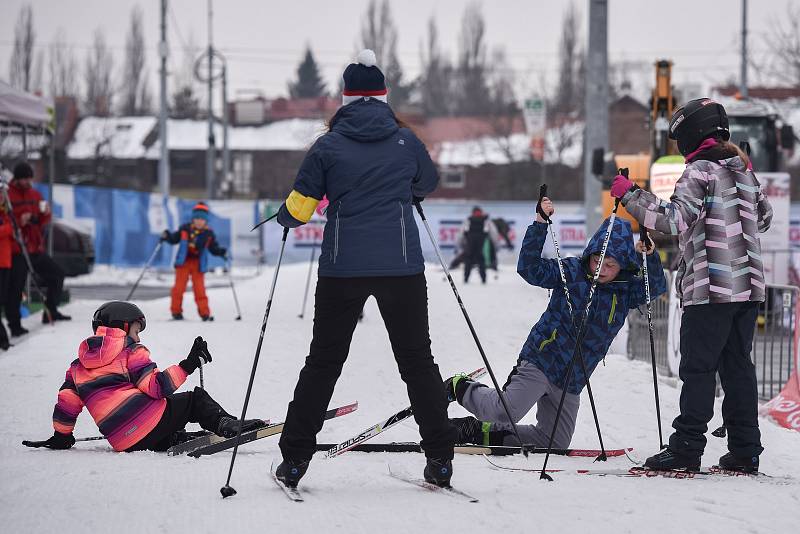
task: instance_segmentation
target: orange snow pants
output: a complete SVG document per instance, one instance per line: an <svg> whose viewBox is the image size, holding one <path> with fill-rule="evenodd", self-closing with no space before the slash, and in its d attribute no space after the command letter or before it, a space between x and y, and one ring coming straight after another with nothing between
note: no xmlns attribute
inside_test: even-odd
<svg viewBox="0 0 800 534"><path fill-rule="evenodd" d="M171 314L177 314L182 313L182 303L185 290L190 277L191 278L194 295L198 311L201 317L211 316L207 296L205 291L204 274L200 271L198 258L187 258L183 265L175 268L175 282L171 292Z"/></svg>

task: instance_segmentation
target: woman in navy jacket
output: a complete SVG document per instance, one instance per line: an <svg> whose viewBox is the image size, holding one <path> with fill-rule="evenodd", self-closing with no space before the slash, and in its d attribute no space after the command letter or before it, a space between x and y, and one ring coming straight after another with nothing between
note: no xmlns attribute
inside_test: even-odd
<svg viewBox="0 0 800 534"><path fill-rule="evenodd" d="M350 342L361 311L367 298L374 295L386 326L400 373L406 385L428 461L424 475L429 481L446 486L451 478L455 429L448 423L446 398L441 385L443 380L431 353L428 324L427 291L423 258L412 203L430 194L438 185L438 174L423 143L395 115L387 103L385 82L372 51L366 50L344 72L343 105L330 121L329 129L310 149L300 167L293 190L278 213L278 222L288 228L307 223L324 194L330 201L320 256L312 343L289 407L280 443L284 460L276 474L288 485L295 486L306 470L315 449L315 441L335 385L348 354Z"/></svg>

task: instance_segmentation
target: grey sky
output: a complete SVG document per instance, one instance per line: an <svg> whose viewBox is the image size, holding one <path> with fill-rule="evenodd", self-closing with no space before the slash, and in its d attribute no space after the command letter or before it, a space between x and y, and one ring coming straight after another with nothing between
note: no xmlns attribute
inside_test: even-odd
<svg viewBox="0 0 800 534"><path fill-rule="evenodd" d="M229 58L231 96L242 90L258 89L270 97L285 94L287 81L292 77L307 42L312 46L329 88L336 88L343 67L352 60L367 0L314 1L215 0L214 42ZM676 83L693 82L703 86L739 77L738 47L742 0L609 0L609 48L612 61L640 62L632 77L641 90L649 86L653 75L652 62L663 57L674 59ZM517 76L519 93L528 93L540 87L543 78L551 89L557 77L556 66L562 14L568 4L567 0L485 0L482 4L487 23L487 40L490 46L504 45ZM32 0L38 45L44 46L52 40L58 27L63 27L78 56L81 68L95 28L102 27L114 52L118 79L131 8L138 4L143 10L151 81L155 90L159 0ZM427 18L434 16L439 27L441 48L455 55L464 0L406 0L390 2L399 32L399 57L408 77L419 72L421 44L425 38ZM201 47L206 41L206 0L170 0L169 39L172 52L171 68L178 71L183 63L182 45L192 38ZM764 36L793 0L749 0L750 46L756 59L767 53ZM3 0L0 21L0 79L8 79L8 63L13 41L13 28L23 0ZM576 1L584 17L588 9L588 0ZM758 82L756 74L751 71L751 81Z"/></svg>

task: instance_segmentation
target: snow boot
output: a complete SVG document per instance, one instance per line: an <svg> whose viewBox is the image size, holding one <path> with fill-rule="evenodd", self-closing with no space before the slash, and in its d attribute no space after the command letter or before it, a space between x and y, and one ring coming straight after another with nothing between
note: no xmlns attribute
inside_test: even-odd
<svg viewBox="0 0 800 534"><path fill-rule="evenodd" d="M457 444L473 444L489 446L490 445L503 445L504 437L511 433L507 431L491 431L492 422L482 422L471 416L467 417L450 419L450 423L458 429L458 435L456 441Z"/></svg>
<svg viewBox="0 0 800 534"><path fill-rule="evenodd" d="M433 458L427 458L427 462L423 474L425 480L430 483L442 487L449 487L452 474L452 461L447 459Z"/></svg>
<svg viewBox="0 0 800 534"><path fill-rule="evenodd" d="M461 373L451 377L444 381L445 388L448 402L452 402L456 401L460 404L467 389L470 385L479 383L470 378L467 374Z"/></svg>
<svg viewBox="0 0 800 534"><path fill-rule="evenodd" d="M307 470L310 462L308 461L303 461L283 460L276 470L275 474L278 479L279 480L288 487L296 488L300 479L303 477Z"/></svg>
<svg viewBox="0 0 800 534"><path fill-rule="evenodd" d="M242 433L260 428L267 425L264 421L259 419L246 419L242 422L232 417L224 416L220 418L217 429L216 434L226 438L232 438L237 435L240 425Z"/></svg>
<svg viewBox="0 0 800 534"><path fill-rule="evenodd" d="M205 315L207 316L201 316L201 318L203 322L214 321L214 317L210 315Z"/></svg>
<svg viewBox="0 0 800 534"><path fill-rule="evenodd" d="M175 320L183 320L184 318L182 314L183 313L173 313L172 315L172 319Z"/></svg>
<svg viewBox="0 0 800 534"><path fill-rule="evenodd" d="M645 468L656 470L673 470L700 471L700 457L695 457L681 454L668 447L659 453L648 458L644 464Z"/></svg>
<svg viewBox="0 0 800 534"><path fill-rule="evenodd" d="M743 457L738 457L729 451L719 459L718 467L725 470L735 471L745 473L757 473L759 469L759 456Z"/></svg>

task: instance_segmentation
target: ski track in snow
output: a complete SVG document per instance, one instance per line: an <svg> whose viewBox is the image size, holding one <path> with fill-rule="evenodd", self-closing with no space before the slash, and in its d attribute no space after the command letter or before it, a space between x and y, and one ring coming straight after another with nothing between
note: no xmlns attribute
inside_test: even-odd
<svg viewBox="0 0 800 534"><path fill-rule="evenodd" d="M386 473L387 455L352 452L328 461L318 453L301 485L307 502L291 503L270 480L269 463L280 456L275 436L241 447L231 484L239 494L223 501L219 492L227 474L230 452L197 459L147 452L117 454L103 441L79 443L69 452L24 448L22 439L45 439L52 434L51 413L68 364L76 357L78 344L90 334L90 318L99 301L80 301L64 308L74 321L36 329L20 345L0 356L0 522L5 532L265 532L429 532L433 529L454 532L651 532L791 532L800 496L800 433L786 431L761 418L764 447L762 469L769 474L794 476L799 484L777 486L746 479L688 480L591 477L556 472L552 483L539 480L537 474L500 472L478 457L456 456L453 485L481 499L479 504L469 504L394 481ZM215 323L197 320L191 292L184 297L186 322L169 321L168 299L140 302L149 320L142 339L161 369L182 360L198 333L206 338L215 360L205 368L206 389L229 411L239 416L272 275L271 267L260 276L237 284L244 319L237 322L229 288L209 290ZM331 401L333 405L360 401L358 412L327 422L318 440L340 442L408 404L376 305L372 299L367 303L365 320L356 329L349 358ZM308 264L295 264L282 267L248 414L282 421L311 338L313 298L309 299L305 320L298 319ZM520 347L546 303L546 291L526 285L509 266L486 285L461 283L461 271L453 275L501 385L515 362ZM656 451L657 439L650 366L611 355L592 377L605 444L609 448L632 446L642 459ZM438 266L427 266L433 351L444 377L483 365L452 293ZM598 447L588 399L584 396L573 447ZM606 465L592 464L591 459L552 457L550 468L619 468L631 465L624 459L610 459ZM665 438L677 412L678 390L662 381L660 388ZM390 462L412 474L421 474L425 459L420 453L392 454ZM419 440L414 422L392 428L375 441ZM725 441L710 435L704 465L712 465L725 450ZM86 411L79 416L75 437L98 435L97 429ZM543 456L498 458L504 465L540 467ZM711 430L721 424L719 398ZM200 384L196 372L180 390ZM450 416L467 414L454 403ZM536 420L532 412L522 422Z"/></svg>

